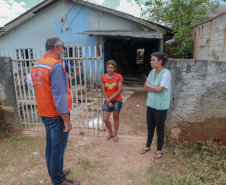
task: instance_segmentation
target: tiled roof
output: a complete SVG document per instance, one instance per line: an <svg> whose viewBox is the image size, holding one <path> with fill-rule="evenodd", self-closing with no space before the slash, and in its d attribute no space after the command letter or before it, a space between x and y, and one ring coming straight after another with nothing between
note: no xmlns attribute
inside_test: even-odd
<svg viewBox="0 0 226 185"><path fill-rule="evenodd" d="M159 34L155 32L147 31L138 31L122 30L92 30L88 30L90 31L81 32L77 34L93 35L110 36L119 36L141 38L146 38L150 39L154 38L159 39L163 38L163 34Z"/></svg>

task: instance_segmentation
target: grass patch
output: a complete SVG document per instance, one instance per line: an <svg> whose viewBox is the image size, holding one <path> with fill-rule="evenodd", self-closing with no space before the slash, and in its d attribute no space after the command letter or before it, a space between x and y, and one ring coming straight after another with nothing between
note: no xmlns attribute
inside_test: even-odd
<svg viewBox="0 0 226 185"><path fill-rule="evenodd" d="M87 159L80 159L82 158L78 159L78 160L77 164L82 166L83 169L89 169L94 167L92 164L91 166L91 162Z"/></svg>
<svg viewBox="0 0 226 185"><path fill-rule="evenodd" d="M163 158L160 162L157 162L152 166L148 169L147 174L150 178L149 177L148 181L153 184L159 185L164 184L187 184L191 185L196 184L200 185L209 184L224 184L226 181L226 147L224 146L219 147L212 142L198 142L194 145L190 145L183 143L177 143L167 142L166 147L169 153L167 157Z"/></svg>
<svg viewBox="0 0 226 185"><path fill-rule="evenodd" d="M0 148L0 165L3 166L7 166L13 163L13 166L19 166L24 163L24 159L28 156L32 155L32 152L36 152L39 153L43 152L43 146L39 144L37 144L40 140L40 138L23 136L18 134L12 134L4 143ZM37 163L34 161L32 161L29 165L32 165L33 163ZM27 164L28 166L28 163L25 163L25 167Z"/></svg>
<svg viewBox="0 0 226 185"><path fill-rule="evenodd" d="M42 180L42 177L45 170L40 173L39 168L44 168L45 164L44 154L45 142L44 138L36 137L30 137L19 134L13 134L6 138L1 140L0 155L0 169L1 167L0 175L5 177L0 179L0 184L18 184L18 182L23 182L23 184L40 184L39 180Z"/></svg>
<svg viewBox="0 0 226 185"><path fill-rule="evenodd" d="M72 170L72 171L76 173L72 173L67 177L70 179L78 179L81 181L88 181L93 185L106 184L102 178L102 176L103 176L107 175L105 174L107 170L105 166L99 161L96 160L92 161L91 159L87 158L78 158L78 160L75 166ZM94 175L97 174L99 175Z"/></svg>

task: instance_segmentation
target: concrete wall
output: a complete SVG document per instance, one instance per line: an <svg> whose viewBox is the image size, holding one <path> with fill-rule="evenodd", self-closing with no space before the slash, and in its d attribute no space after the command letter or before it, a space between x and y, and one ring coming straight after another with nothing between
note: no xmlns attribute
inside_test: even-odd
<svg viewBox="0 0 226 185"><path fill-rule="evenodd" d="M218 62L199 60L176 60L170 59L166 67L171 71L172 79L172 91L171 102L166 125L169 137L175 140L194 142L200 140L214 139L222 143L226 144L225 140L226 138L226 73L226 62Z"/></svg>
<svg viewBox="0 0 226 185"><path fill-rule="evenodd" d="M14 79L12 71L12 64L10 58L2 57L0 57L0 66L1 64L0 73L0 123L0 134L3 134L3 132L19 132L20 130L20 122L18 114L18 110L17 106L15 90L14 83Z"/></svg>
<svg viewBox="0 0 226 185"><path fill-rule="evenodd" d="M193 58L199 60L209 60L226 61L226 12L224 12L202 23L196 25L192 27L192 37L194 42L193 49Z"/></svg>

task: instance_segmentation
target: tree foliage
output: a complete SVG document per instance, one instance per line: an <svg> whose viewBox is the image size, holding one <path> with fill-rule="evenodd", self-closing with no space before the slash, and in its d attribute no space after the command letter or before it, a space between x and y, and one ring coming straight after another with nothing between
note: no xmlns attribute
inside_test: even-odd
<svg viewBox="0 0 226 185"><path fill-rule="evenodd" d="M191 31L190 26L199 18L206 18L207 12L216 12L216 8L218 8L220 1L214 0L216 1L206 0L149 0L145 1L144 5L141 5L139 0L135 0L141 8L142 12L141 17L156 23L164 25L169 27L173 29L174 31L175 48L174 49L175 53L174 54L180 57L185 58L188 52L192 50L193 42L191 36Z"/></svg>

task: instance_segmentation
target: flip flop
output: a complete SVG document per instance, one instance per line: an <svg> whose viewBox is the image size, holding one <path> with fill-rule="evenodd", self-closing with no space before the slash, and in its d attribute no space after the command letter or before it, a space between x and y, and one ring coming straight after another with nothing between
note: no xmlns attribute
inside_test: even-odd
<svg viewBox="0 0 226 185"><path fill-rule="evenodd" d="M140 154L144 154L152 149L143 150L145 149L143 147L141 152L140 150L139 152Z"/></svg>
<svg viewBox="0 0 226 185"><path fill-rule="evenodd" d="M160 159L163 156L163 152L160 152L160 153L156 153L155 157L156 159ZM160 155L160 156L159 155ZM158 156L159 156L159 157Z"/></svg>

